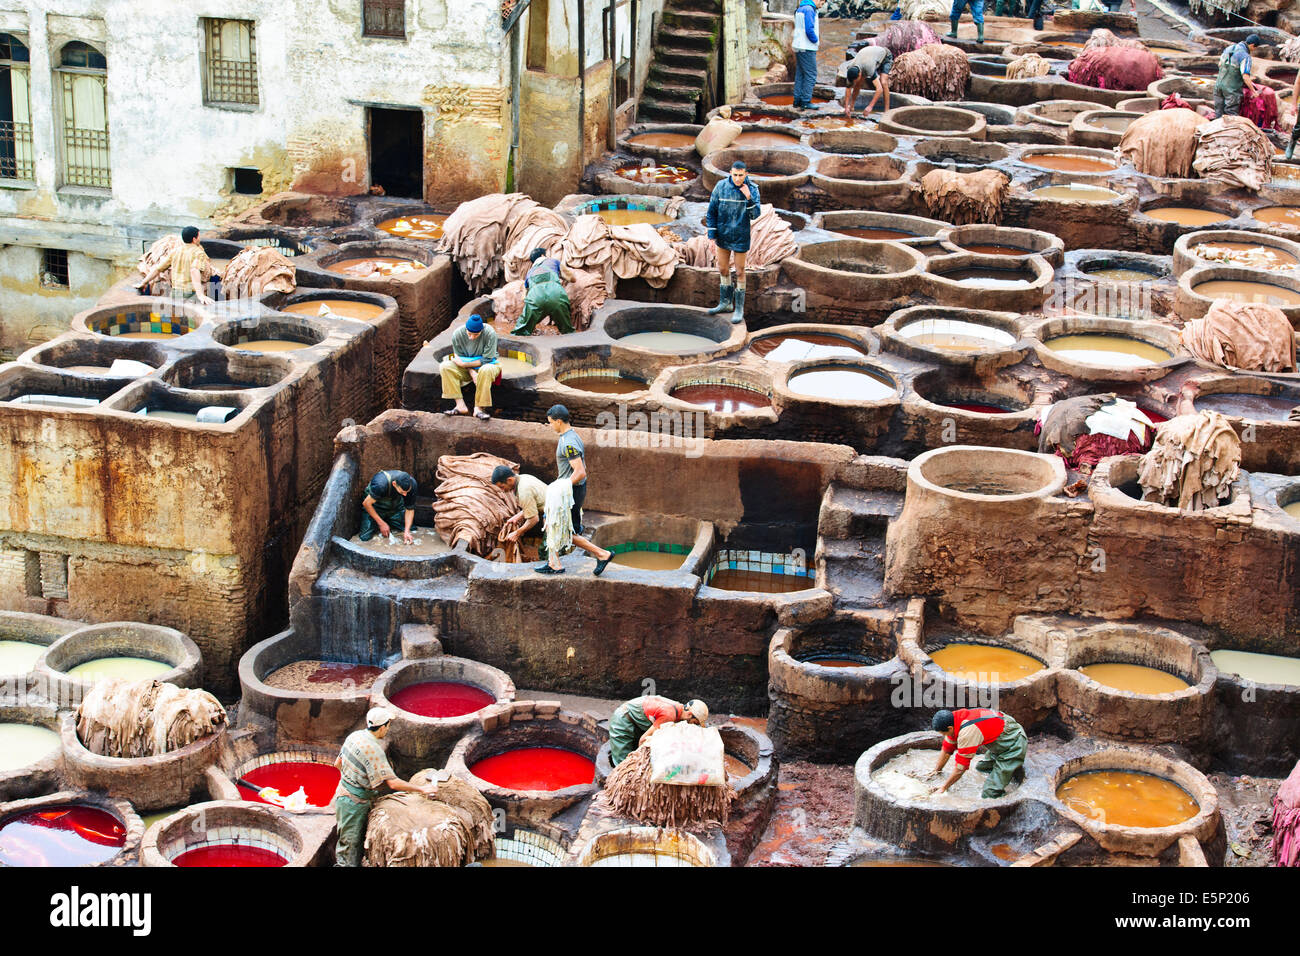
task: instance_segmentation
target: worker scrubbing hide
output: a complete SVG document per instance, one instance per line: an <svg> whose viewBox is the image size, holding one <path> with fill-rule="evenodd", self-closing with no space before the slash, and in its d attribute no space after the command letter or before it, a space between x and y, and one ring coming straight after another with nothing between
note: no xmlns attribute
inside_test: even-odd
<svg viewBox="0 0 1300 956"><path fill-rule="evenodd" d="M715 728L702 728L680 723L664 725L613 770L601 796L601 804L616 813L649 825L663 827L689 827L711 823L726 824L735 792L726 780L721 737ZM705 784L660 782L654 780L707 780ZM694 740L700 747L682 751L683 739ZM658 761L653 753L656 739L659 743Z"/></svg>
<svg viewBox="0 0 1300 956"><path fill-rule="evenodd" d="M495 856L492 807L472 785L454 776L439 783L437 796L406 792L392 794L376 800L368 822L363 865L369 867L457 867ZM436 771L424 770L413 776L411 783L422 787L431 781Z"/></svg>
<svg viewBox="0 0 1300 956"><path fill-rule="evenodd" d="M155 680L131 681L119 678L105 678L96 682L87 693L77 711L77 734L84 746L93 753L108 757L132 758L162 755L177 750L218 731L228 717L217 699L203 690L182 688Z"/></svg>

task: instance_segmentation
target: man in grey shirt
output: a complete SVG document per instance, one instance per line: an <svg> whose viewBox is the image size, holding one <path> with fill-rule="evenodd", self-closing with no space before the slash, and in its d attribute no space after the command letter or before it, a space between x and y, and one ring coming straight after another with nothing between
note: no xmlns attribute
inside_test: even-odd
<svg viewBox="0 0 1300 956"><path fill-rule="evenodd" d="M573 486L572 526L575 535L582 535L581 509L586 493L585 445L570 424L570 413L564 405L558 404L551 407L547 413L548 424L559 436L556 453L557 477L570 479Z"/></svg>
<svg viewBox="0 0 1300 956"><path fill-rule="evenodd" d="M886 113L890 107L889 81L888 76L893 64L893 54L885 47L868 46L861 49L850 62L846 75L846 79L849 88L845 98L845 111L847 117L852 118L855 104L862 86L869 81L874 85L874 94L863 116L870 116L879 98L883 92L883 109Z"/></svg>

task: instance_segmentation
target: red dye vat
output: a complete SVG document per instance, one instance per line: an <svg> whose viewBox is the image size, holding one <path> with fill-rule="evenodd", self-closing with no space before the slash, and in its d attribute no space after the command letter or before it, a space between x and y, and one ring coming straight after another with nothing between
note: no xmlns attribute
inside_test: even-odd
<svg viewBox="0 0 1300 956"><path fill-rule="evenodd" d="M91 865L109 860L124 846L126 833L124 825L110 813L90 806L73 805L27 812L13 817L0 824L0 866L29 867L58 867Z"/></svg>
<svg viewBox="0 0 1300 956"><path fill-rule="evenodd" d="M243 778L261 788L271 787L286 797L303 788L309 805L321 807L329 805L339 784L340 772L330 764L305 761L281 761L259 767L244 774ZM244 799L253 802L267 803L252 790L241 785L239 789Z"/></svg>
<svg viewBox="0 0 1300 956"><path fill-rule="evenodd" d="M528 747L508 751L479 761L469 768L474 775L488 782L508 789L552 791L572 786L592 783L594 779L594 762L585 756L565 749L552 747Z"/></svg>
<svg viewBox="0 0 1300 956"><path fill-rule="evenodd" d="M170 862L179 867L284 867L287 862L283 857L273 851L264 848L237 844L212 844L194 848L183 853Z"/></svg>
<svg viewBox="0 0 1300 956"><path fill-rule="evenodd" d="M494 696L475 686L459 682L441 681L416 683L398 691L389 698L395 706L409 713L432 718L452 718L473 713L493 703Z"/></svg>
<svg viewBox="0 0 1300 956"><path fill-rule="evenodd" d="M1014 410L995 405L976 403L943 403L945 407L949 407L976 413L989 414L1004 414L1012 412Z"/></svg>
<svg viewBox="0 0 1300 956"><path fill-rule="evenodd" d="M310 683L339 683L350 682L359 687L368 686L382 673L382 669L374 666L338 664L323 664L310 674L307 679Z"/></svg>

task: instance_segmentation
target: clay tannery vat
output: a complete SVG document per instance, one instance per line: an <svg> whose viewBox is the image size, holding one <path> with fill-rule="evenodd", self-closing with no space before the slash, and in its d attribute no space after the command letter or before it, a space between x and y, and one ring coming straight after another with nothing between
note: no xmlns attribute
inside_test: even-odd
<svg viewBox="0 0 1300 956"><path fill-rule="evenodd" d="M668 0L600 7L471 2L448 18L437 4L361 3L362 10L257 12L256 102L213 100L218 74L203 68L202 132L172 97L156 100L184 146L143 171L120 20L53 12L30 52L23 10L5 13L0 73L33 77L31 114L66 112L84 92L51 107L42 58L83 32L113 45L113 188L68 182L71 145L0 120L0 219L0 611L0 867L146 867L185 889L189 868L245 868L202 905L221 917L241 898L269 923L319 922L319 897L299 915L295 869L338 865L503 868L797 867L1022 868L1273 867L1296 845L1292 774L1300 754L1300 177L1285 156L1294 70L1273 27L1251 54L1283 117L1245 149L1247 119L1197 125L1177 106L1210 113L1220 55L1247 36L1199 11L1050 11L1050 26L991 10L977 31L833 4ZM305 67L273 38L286 16L312 23L334 63L309 101L283 78ZM869 79L846 115L848 62L883 45L892 49L899 89L871 110ZM174 248L153 243L193 222L214 274L191 299ZM823 34L810 104L795 106L797 33L810 8ZM423 794L358 784L359 749L374 747ZM1042 878L1055 906L1015 908L1072 924L1105 907ZM219 201L168 199L180 174L223 182ZM948 721L997 732L944 763ZM1182 150L1161 153L1148 130L1188 124ZM1117 83L1110 61L1139 58L1154 79ZM38 282L15 277L34 234L41 233ZM52 70L73 85L99 71L65 59ZM209 13L202 10L204 51L228 38ZM735 163L761 195L753 205L731 181Z"/></svg>

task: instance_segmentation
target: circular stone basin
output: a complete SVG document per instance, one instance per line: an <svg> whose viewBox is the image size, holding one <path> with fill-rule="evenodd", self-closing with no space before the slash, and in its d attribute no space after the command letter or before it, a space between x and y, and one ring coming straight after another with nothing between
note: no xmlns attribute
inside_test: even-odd
<svg viewBox="0 0 1300 956"><path fill-rule="evenodd" d="M289 339L269 338L267 339L253 339L241 340L231 344L230 347L242 351L269 352L293 351L312 347L311 344Z"/></svg>
<svg viewBox="0 0 1300 956"><path fill-rule="evenodd" d="M783 94L769 94L760 96L759 99L765 103L772 106L793 106L793 94ZM814 104L822 104L833 102L831 98L814 94L811 98L810 102Z"/></svg>
<svg viewBox="0 0 1300 956"><path fill-rule="evenodd" d="M689 384L676 387L669 394L680 401L707 408L716 413L733 413L760 408L770 407L771 401L763 392L734 384L705 383L703 384Z"/></svg>
<svg viewBox="0 0 1300 956"><path fill-rule="evenodd" d="M882 401L893 397L898 393L895 384L883 375L866 369L846 366L824 366L798 370L787 379L787 387L795 394L814 398L864 402Z"/></svg>
<svg viewBox="0 0 1300 956"><path fill-rule="evenodd" d="M61 745L59 734L47 727L36 724L9 722L0 722L0 773L28 767L59 749Z"/></svg>
<svg viewBox="0 0 1300 956"><path fill-rule="evenodd" d="M1191 254L1204 261L1266 271L1281 271L1293 269L1300 263L1296 256L1282 249L1247 242L1215 240L1199 243L1190 247Z"/></svg>
<svg viewBox="0 0 1300 956"><path fill-rule="evenodd" d="M614 553L614 563L633 568L644 570L679 570L691 549L690 545L681 545L663 542L635 542L626 550L615 550L615 546L610 546Z"/></svg>
<svg viewBox="0 0 1300 956"><path fill-rule="evenodd" d="M1117 167L1114 162L1096 156L1047 153L1034 153L1023 157L1022 162L1031 166L1069 173L1097 174L1114 171Z"/></svg>
<svg viewBox="0 0 1300 956"><path fill-rule="evenodd" d="M263 681L269 687L287 690L333 693L348 692L359 692L367 690L382 673L381 667L309 659L294 662L278 668L266 676Z"/></svg>
<svg viewBox="0 0 1300 956"><path fill-rule="evenodd" d="M615 340L622 346L669 354L677 354L717 348L719 343L706 337L689 333L670 331L636 332L619 337Z"/></svg>
<svg viewBox="0 0 1300 956"><path fill-rule="evenodd" d="M979 133L982 139L981 128L986 124L983 115L965 109L936 106L909 106L895 108L884 115L884 122L890 127L897 127L908 130L917 130L932 134L942 133L952 135L971 133Z"/></svg>
<svg viewBox="0 0 1300 956"><path fill-rule="evenodd" d="M374 303L344 299L333 299L323 298L302 301L279 307L277 311L293 314L312 316L323 318L343 318L370 321L382 315L385 311L382 306Z"/></svg>
<svg viewBox="0 0 1300 956"><path fill-rule="evenodd" d="M1220 672L1234 674L1255 684L1277 684L1291 686L1300 686L1300 658L1231 650L1217 650L1211 652L1211 659Z"/></svg>
<svg viewBox="0 0 1300 956"><path fill-rule="evenodd" d="M328 807L333 801L340 779L340 773L332 763L300 760L276 760L243 772L241 779L257 786L257 790L238 784L238 789L245 800L258 803L270 803L258 796L260 789L271 787L284 797L289 797L301 789L305 794L307 804L313 807Z"/></svg>
<svg viewBox="0 0 1300 956"><path fill-rule="evenodd" d="M111 677L134 681L157 678L174 670L174 665L148 658L129 656L112 656L92 659L81 663L63 672L70 676L81 680L96 681Z"/></svg>
<svg viewBox="0 0 1300 956"><path fill-rule="evenodd" d="M784 115L749 109L737 109L733 108L731 118L735 122L743 124L748 123L776 123L783 124L791 122L791 118Z"/></svg>
<svg viewBox="0 0 1300 956"><path fill-rule="evenodd" d="M919 238L918 234L896 229L861 227L842 227L829 230L838 234L860 239L880 241L892 241Z"/></svg>
<svg viewBox="0 0 1300 956"><path fill-rule="evenodd" d="M998 269L981 266L971 266L952 270L936 274L941 278L967 286L984 289L1017 289L1030 287L1036 277L1032 271L1021 269Z"/></svg>
<svg viewBox="0 0 1300 956"><path fill-rule="evenodd" d="M1042 493L1057 485L1060 478L1054 461L1034 454L1006 449L951 447L928 452L914 460L911 467L918 469L920 477L936 487L972 495L993 497L1026 496Z"/></svg>
<svg viewBox="0 0 1300 956"><path fill-rule="evenodd" d="M526 747L509 750L483 759L468 767L473 775L496 786L517 791L553 791L592 783L595 775L595 761L579 753L558 747Z"/></svg>
<svg viewBox="0 0 1300 956"><path fill-rule="evenodd" d="M1145 215L1153 219L1174 223L1185 226L1206 226L1228 221L1231 217L1225 214L1212 210L1192 207L1176 206L1164 206L1142 210Z"/></svg>
<svg viewBox="0 0 1300 956"><path fill-rule="evenodd" d="M1038 188L1031 191L1031 195L1041 199L1075 202L1092 203L1106 203L1121 198L1121 193L1102 187L1074 184L1057 184Z"/></svg>
<svg viewBox="0 0 1300 956"><path fill-rule="evenodd" d="M1115 368L1130 368L1157 364L1172 358L1172 353L1146 342L1137 339L1116 335L1091 333L1055 336L1042 344L1070 360L1083 364Z"/></svg>
<svg viewBox="0 0 1300 956"><path fill-rule="evenodd" d="M753 353L769 361L778 362L790 362L844 357L853 358L869 354L865 349L845 339L832 335L808 333L786 333L755 338L749 346Z"/></svg>
<svg viewBox="0 0 1300 956"><path fill-rule="evenodd" d="M1286 307L1300 305L1300 292L1263 282L1232 280L1208 280L1192 286L1192 291L1209 299L1224 298L1243 303L1262 304Z"/></svg>
<svg viewBox="0 0 1300 956"><path fill-rule="evenodd" d="M658 225L673 221L673 218L655 210L627 208L599 208L587 210L587 214L594 214L610 225L628 225L643 224Z"/></svg>
<svg viewBox="0 0 1300 956"><path fill-rule="evenodd" d="M1077 667L1079 671L1099 683L1118 690L1145 695L1173 693L1186 689L1190 686L1188 682L1177 676L1153 667L1121 662L1098 662Z"/></svg>
<svg viewBox="0 0 1300 956"><path fill-rule="evenodd" d="M25 641L4 639L0 641L0 675L16 675L29 673L33 668L37 660L46 651L46 645Z"/></svg>
<svg viewBox="0 0 1300 956"><path fill-rule="evenodd" d="M678 184L687 182L696 178L697 174L688 167L670 164L655 164L626 164L615 169L616 175L631 181L648 184Z"/></svg>
<svg viewBox="0 0 1300 956"><path fill-rule="evenodd" d="M625 376L616 369L582 369L562 374L556 378L563 385L578 390L600 394L628 394L643 390L648 386L641 380Z"/></svg>
<svg viewBox="0 0 1300 956"><path fill-rule="evenodd" d="M984 774L973 769L965 774L944 794L934 796L931 792L939 781L925 779L937 761L937 750L926 748L915 748L896 755L872 771L871 780L896 800L946 807L972 807L982 802L981 794L984 784ZM1019 789L1019 783L1013 780L1007 787L1008 795Z"/></svg>
<svg viewBox="0 0 1300 956"><path fill-rule="evenodd" d="M444 214L425 213L419 215L403 216L387 219L376 224L376 228L401 238L427 240L436 240L442 238L444 224L448 216Z"/></svg>
<svg viewBox="0 0 1300 956"><path fill-rule="evenodd" d="M287 865L287 860L277 852L262 847L236 843L212 843L196 847L182 853L169 862L178 867L226 868L233 867L282 867Z"/></svg>
<svg viewBox="0 0 1300 956"><path fill-rule="evenodd" d="M709 867L717 865L715 854L699 839L686 831L666 828L642 827L627 827L603 833L593 838L578 855L577 865L585 867Z"/></svg>
<svg viewBox="0 0 1300 956"><path fill-rule="evenodd" d="M353 278L384 278L417 272L428 268L424 263L414 259L392 256L371 256L365 257L347 258L337 261L326 267L328 271Z"/></svg>
<svg viewBox="0 0 1300 956"><path fill-rule="evenodd" d="M729 145L740 148L790 148L799 144L799 137L778 131L753 130L743 132Z"/></svg>
<svg viewBox="0 0 1300 956"><path fill-rule="evenodd" d="M1099 260L1099 262L1079 265L1080 271L1094 278L1118 282L1141 282L1152 281L1160 277L1156 274L1137 268L1113 266L1109 264L1112 260Z"/></svg>
<svg viewBox="0 0 1300 956"><path fill-rule="evenodd" d="M961 643L951 643L929 654L931 660L940 668L959 679L981 683L1006 683L1021 679L1044 669L1045 664L1031 656L1009 648L983 644Z"/></svg>
<svg viewBox="0 0 1300 956"><path fill-rule="evenodd" d="M496 700L493 695L476 686L456 681L424 681L406 686L391 695L390 700L393 705L406 712L429 718L453 718L473 713L492 704Z"/></svg>
<svg viewBox="0 0 1300 956"><path fill-rule="evenodd" d="M1257 421L1288 421L1291 410L1300 405L1300 400L1283 396L1277 396L1243 393L1222 392L1198 395L1194 400L1194 407L1199 410L1215 411L1228 416L1234 416Z"/></svg>
<svg viewBox="0 0 1300 956"><path fill-rule="evenodd" d="M981 403L965 402L938 402L941 406L978 414L1013 414L1021 410L1016 408L1006 406Z"/></svg>
<svg viewBox="0 0 1300 956"><path fill-rule="evenodd" d="M1194 817L1201 809L1191 795L1170 780L1151 774L1132 771L1098 770L1073 775L1057 787L1056 795L1066 806L1090 819L1118 826L1149 828L1172 826Z"/></svg>
<svg viewBox="0 0 1300 956"><path fill-rule="evenodd" d="M1015 345L1016 339L1011 333L995 327L962 320L923 318L906 323L897 329L897 334L918 345L954 352L969 352L1001 347L1009 347Z"/></svg>
<svg viewBox="0 0 1300 956"><path fill-rule="evenodd" d="M985 255L1020 256L1031 254L1033 250L1007 245L972 242L967 243L957 243L958 248L968 252Z"/></svg>
<svg viewBox="0 0 1300 956"><path fill-rule="evenodd" d="M1252 216L1257 221L1269 224L1281 225L1295 227L1300 227L1300 207L1279 205L1262 207L1253 211Z"/></svg>
<svg viewBox="0 0 1300 956"><path fill-rule="evenodd" d="M1105 129L1111 132L1124 133L1138 117L1111 115L1103 115L1089 119L1085 125Z"/></svg>
<svg viewBox="0 0 1300 956"><path fill-rule="evenodd" d="M676 132L647 132L635 135L627 140L628 145L677 149L687 149L695 147L696 135Z"/></svg>
<svg viewBox="0 0 1300 956"><path fill-rule="evenodd" d="M46 807L17 814L0 821L0 866L25 867L73 867L99 864L112 859L126 843L126 828L117 817L100 808L78 804Z"/></svg>

